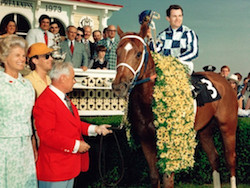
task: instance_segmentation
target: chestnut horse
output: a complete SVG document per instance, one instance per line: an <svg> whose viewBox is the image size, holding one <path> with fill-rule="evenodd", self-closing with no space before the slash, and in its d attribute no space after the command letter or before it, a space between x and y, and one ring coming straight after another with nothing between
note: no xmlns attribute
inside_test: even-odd
<svg viewBox="0 0 250 188"><path fill-rule="evenodd" d="M160 187L160 177L156 166L157 160L157 155L155 135L156 131L153 123L154 119L151 106L153 98L152 98L154 83L152 80L136 85L136 81L147 79L155 74L155 66L148 45L143 41L148 28L146 24L143 24L139 33L123 33L119 26L117 28L120 39L121 37L117 50L117 73L112 85L114 93L119 97L127 96L131 89L129 100L128 114L133 130L135 131L139 138L144 154L149 166L151 183L153 188ZM213 170L213 179L214 187L221 187L220 180L220 176L218 172L218 154L213 142L212 127L217 125L221 132L223 140L226 160L230 169L231 177L231 188L236 188L235 172L236 160L235 146L237 119L237 103L236 94L228 83L227 80L216 73L210 72L201 72L196 74L203 75L209 79L217 89L222 98L214 102L208 103L197 109L196 118L194 127L200 136L200 141L204 150L207 154L208 158ZM171 176L163 175L163 187L174 187L174 172Z"/></svg>

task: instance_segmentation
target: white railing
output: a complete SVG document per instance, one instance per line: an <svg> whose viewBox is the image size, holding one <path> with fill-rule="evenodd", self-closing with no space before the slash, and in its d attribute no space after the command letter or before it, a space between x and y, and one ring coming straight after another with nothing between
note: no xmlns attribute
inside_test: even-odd
<svg viewBox="0 0 250 188"><path fill-rule="evenodd" d="M78 109L80 116L99 116L122 115L124 114L123 110L124 110L125 101L123 98L119 98L114 95L111 85L114 78L115 78L116 72L115 70L104 70L88 69L86 72L81 69L74 69L75 73L76 84L74 85L73 90L69 95L72 101Z"/></svg>

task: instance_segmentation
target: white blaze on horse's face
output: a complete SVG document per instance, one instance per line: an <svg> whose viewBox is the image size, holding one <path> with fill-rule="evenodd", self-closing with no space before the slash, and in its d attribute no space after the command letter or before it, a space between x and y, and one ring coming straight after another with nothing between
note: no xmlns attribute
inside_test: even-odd
<svg viewBox="0 0 250 188"><path fill-rule="evenodd" d="M127 44L124 48L126 52L126 54L127 56L128 52L134 47L129 43L127 43ZM126 57L126 56L125 56L125 57Z"/></svg>

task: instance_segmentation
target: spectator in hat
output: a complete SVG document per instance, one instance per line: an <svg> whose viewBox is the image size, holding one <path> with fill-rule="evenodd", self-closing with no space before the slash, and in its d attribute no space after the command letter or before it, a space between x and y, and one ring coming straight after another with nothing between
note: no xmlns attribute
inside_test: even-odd
<svg viewBox="0 0 250 188"><path fill-rule="evenodd" d="M216 69L217 68L212 65L206 65L208 66L204 66L203 69L204 71L208 71L213 72L216 70Z"/></svg>
<svg viewBox="0 0 250 188"><path fill-rule="evenodd" d="M24 77L27 79L31 82L33 87L35 91L35 98L37 99L47 86L51 84L51 80L49 76L47 75L50 70L51 71L53 58L51 57L51 53L53 49L47 47L46 44L42 43L33 43L28 50L27 56L29 59L29 64L32 71L26 76ZM32 123L33 129L33 133L34 137L32 137L32 142L35 153L35 157L37 155L37 151L36 149L39 144L39 138L37 134L36 133L36 127L33 121Z"/></svg>
<svg viewBox="0 0 250 188"><path fill-rule="evenodd" d="M48 46L50 47L53 46L54 42L53 39L54 39L54 35L49 31L51 19L48 15L43 14L43 15L40 16L39 21L39 28L35 29L30 29L27 34L26 40L28 41L28 45L30 46L35 43L40 42L44 43Z"/></svg>
<svg viewBox="0 0 250 188"><path fill-rule="evenodd" d="M243 107L243 96L241 92L237 92L238 85L239 81L237 75L233 74L229 76L228 79L229 82L231 86L235 91L237 93L238 107L238 115L241 116L249 116L250 114L250 110L244 110Z"/></svg>
<svg viewBox="0 0 250 188"><path fill-rule="evenodd" d="M42 93L47 86L51 84L51 80L48 75L48 72L51 70L52 66L53 59L50 53L54 50L52 48L48 48L46 44L42 43L33 43L28 50L28 54L27 55L29 59L29 64L31 68L32 71L26 76L24 77L31 81L36 93L36 99Z"/></svg>

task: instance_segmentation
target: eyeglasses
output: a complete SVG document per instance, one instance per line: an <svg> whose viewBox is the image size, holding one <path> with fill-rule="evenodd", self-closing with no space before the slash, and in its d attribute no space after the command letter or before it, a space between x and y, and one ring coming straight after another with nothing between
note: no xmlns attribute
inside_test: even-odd
<svg viewBox="0 0 250 188"><path fill-rule="evenodd" d="M46 60L50 58L51 56L52 58L52 53L47 53L49 54L40 55L38 56L44 57Z"/></svg>
<svg viewBox="0 0 250 188"><path fill-rule="evenodd" d="M85 36L77 33L77 37L78 36L84 37Z"/></svg>

